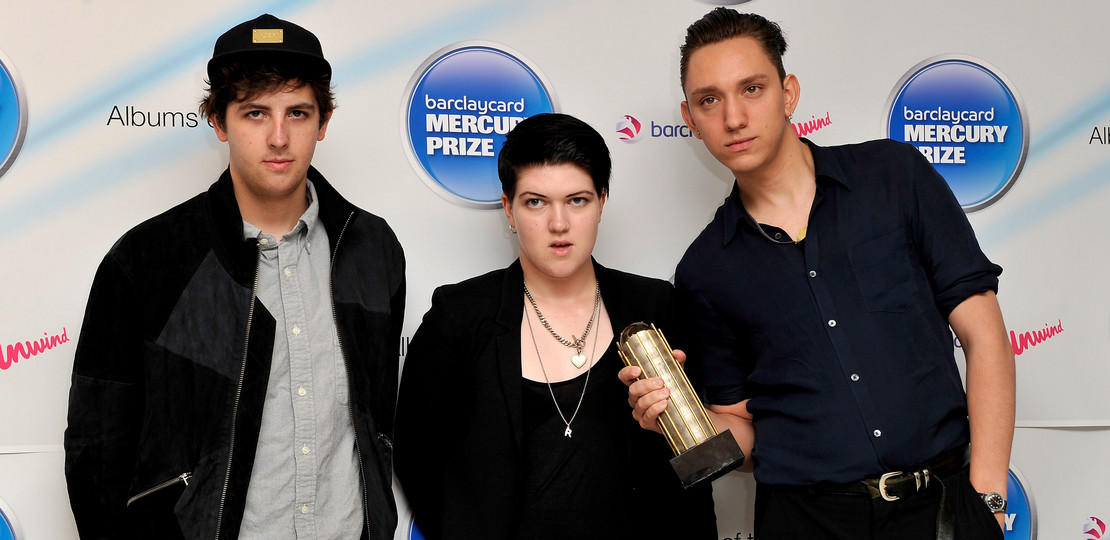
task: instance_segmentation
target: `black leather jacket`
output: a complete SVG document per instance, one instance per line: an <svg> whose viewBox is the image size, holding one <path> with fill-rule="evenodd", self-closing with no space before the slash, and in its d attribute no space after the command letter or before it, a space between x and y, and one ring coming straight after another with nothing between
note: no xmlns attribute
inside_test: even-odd
<svg viewBox="0 0 1110 540"><path fill-rule="evenodd" d="M254 294L259 253L256 239L243 240L243 227L228 170L209 190L130 230L110 249L95 275L74 362L65 445L65 469L72 508L82 538L235 538L239 530L258 437L274 341L274 319ZM398 349L405 299L404 256L396 237L383 219L361 210L342 198L313 167L309 169L320 204L319 218L328 233L332 260L331 277L334 314L350 388L350 412L355 429L364 496L365 538L392 539L397 520L391 486L392 436L397 381Z"/></svg>

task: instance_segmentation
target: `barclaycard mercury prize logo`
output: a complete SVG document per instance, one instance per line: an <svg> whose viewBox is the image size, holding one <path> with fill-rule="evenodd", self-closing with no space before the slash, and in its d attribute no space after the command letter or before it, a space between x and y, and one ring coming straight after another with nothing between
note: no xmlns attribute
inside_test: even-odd
<svg viewBox="0 0 1110 540"><path fill-rule="evenodd" d="M27 102L24 88L22 82L11 61L0 50L0 178L11 167L23 144L27 126Z"/></svg>
<svg viewBox="0 0 1110 540"><path fill-rule="evenodd" d="M426 540L423 534L419 529L416 523L415 516L410 522L407 540Z"/></svg>
<svg viewBox="0 0 1110 540"><path fill-rule="evenodd" d="M10 507L1 497L0 500L0 540L22 540L24 537L19 523Z"/></svg>
<svg viewBox="0 0 1110 540"><path fill-rule="evenodd" d="M1004 525L1004 539L1009 540L1037 540L1037 517L1032 494L1027 488L1019 471L1011 463L1007 483L1007 506Z"/></svg>
<svg viewBox="0 0 1110 540"><path fill-rule="evenodd" d="M896 85L888 101L884 127L887 137L914 145L946 180L965 211L974 211L990 205L1004 195L1019 175L1028 152L1029 140L1028 122L1023 105L1012 85L998 70L978 59L961 55L946 55L929 59L912 68Z"/></svg>
<svg viewBox="0 0 1110 540"><path fill-rule="evenodd" d="M449 46L433 54L417 70L408 84L401 120L406 152L415 170L430 188L451 201L481 208L500 208L501 188L497 173L497 154L508 132L520 121L535 114L556 112L556 99L547 81L534 66L519 54L502 46L486 42L471 41Z"/></svg>

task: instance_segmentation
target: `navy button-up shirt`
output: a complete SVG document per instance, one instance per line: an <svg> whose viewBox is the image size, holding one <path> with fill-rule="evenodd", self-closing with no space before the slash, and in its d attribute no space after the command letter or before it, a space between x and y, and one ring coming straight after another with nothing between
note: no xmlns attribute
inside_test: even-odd
<svg viewBox="0 0 1110 540"><path fill-rule="evenodd" d="M953 338L946 316L967 297L996 288L1001 268L991 263L981 251L968 220L944 180L913 147L888 140L838 147L819 147L807 141L814 158L817 187L805 238L795 245L782 230L764 224L767 237L781 233L784 244L766 238L744 208L736 187L678 264L675 280L690 335L688 368L710 404L730 405L748 398L756 433L754 453L756 481L773 484L810 485L822 482L847 482L920 464L969 442L966 398L953 352Z"/></svg>

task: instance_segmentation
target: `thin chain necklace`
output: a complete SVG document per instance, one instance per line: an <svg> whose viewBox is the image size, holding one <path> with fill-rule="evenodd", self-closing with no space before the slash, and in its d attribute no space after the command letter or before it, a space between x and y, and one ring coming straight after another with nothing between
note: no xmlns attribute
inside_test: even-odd
<svg viewBox="0 0 1110 540"><path fill-rule="evenodd" d="M541 357L530 319L526 314L525 318L529 331L545 381L556 408L558 414L566 426L564 433L565 437L570 438L572 434L571 424L576 417L584 400L584 396L587 390L592 365L587 367L586 379L581 392L580 397L570 420L567 420L558 403ZM595 357L596 353L597 337L595 333L591 354L591 358ZM594 313L592 314L591 321L597 316L599 310L599 306L595 301Z"/></svg>
<svg viewBox="0 0 1110 540"><path fill-rule="evenodd" d="M571 356L571 361L575 367L580 369L585 363L586 357L582 353L585 343L585 341L591 330L598 312L600 301L600 292L599 283L595 281L595 300L592 314L580 338L576 338L572 335L571 341L559 335L548 322L538 306L525 281L524 292L535 312L538 318L543 325L555 339L565 346L576 350L575 354Z"/></svg>
<svg viewBox="0 0 1110 540"><path fill-rule="evenodd" d="M808 226L803 226L799 232L796 240L790 240L784 241L773 238L767 234L760 223L753 217L751 215L742 203L741 206L745 213L745 215L755 223L757 229L763 237L772 242L778 244L797 244L804 240L807 234Z"/></svg>

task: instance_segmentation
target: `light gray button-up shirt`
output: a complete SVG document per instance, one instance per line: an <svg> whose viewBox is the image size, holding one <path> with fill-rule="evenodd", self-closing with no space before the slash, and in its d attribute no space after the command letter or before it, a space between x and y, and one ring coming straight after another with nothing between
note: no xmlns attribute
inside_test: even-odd
<svg viewBox="0 0 1110 540"><path fill-rule="evenodd" d="M271 539L275 538L322 539L358 538L363 528L363 509L358 458L349 405L347 372L339 346L330 293L330 258L327 233L318 221L319 206L312 182L307 182L310 205L293 229L279 241L244 220L244 238L257 238L261 249L257 296L277 322L272 362L259 437L239 538Z"/></svg>

